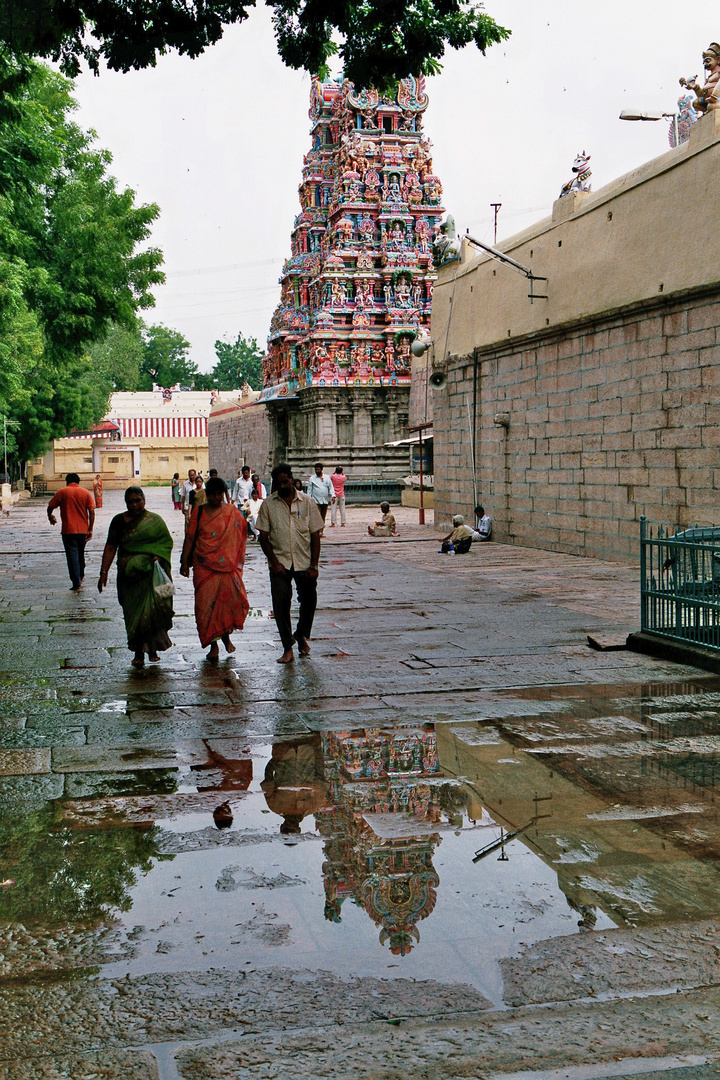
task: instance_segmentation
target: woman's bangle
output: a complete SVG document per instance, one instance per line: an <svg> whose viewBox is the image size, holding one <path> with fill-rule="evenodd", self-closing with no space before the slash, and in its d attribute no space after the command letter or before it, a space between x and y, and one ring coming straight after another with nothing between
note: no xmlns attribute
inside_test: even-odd
<svg viewBox="0 0 720 1080"><path fill-rule="evenodd" d="M108 571L105 571L101 570L99 576L102 577L107 577L108 575Z"/></svg>

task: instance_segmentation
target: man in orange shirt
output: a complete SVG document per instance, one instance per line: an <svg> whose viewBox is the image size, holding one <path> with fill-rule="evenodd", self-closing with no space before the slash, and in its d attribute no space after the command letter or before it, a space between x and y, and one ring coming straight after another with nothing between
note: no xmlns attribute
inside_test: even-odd
<svg viewBox="0 0 720 1080"><path fill-rule="evenodd" d="M95 504L88 490L81 488L78 473L69 473L66 477L66 487L59 490L51 500L47 509L48 519L53 526L58 522L52 510L59 508L61 519L61 531L73 592L79 592L85 576L85 543L92 538L95 516Z"/></svg>

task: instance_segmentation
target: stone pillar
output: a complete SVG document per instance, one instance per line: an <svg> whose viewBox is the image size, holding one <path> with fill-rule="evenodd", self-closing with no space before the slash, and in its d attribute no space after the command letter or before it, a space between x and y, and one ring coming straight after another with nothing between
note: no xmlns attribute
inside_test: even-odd
<svg viewBox="0 0 720 1080"><path fill-rule="evenodd" d="M354 442L357 447L373 446L372 435L372 425L371 416L368 406L369 402L367 397L367 393L360 389L351 391L351 406L354 415L353 420Z"/></svg>
<svg viewBox="0 0 720 1080"><path fill-rule="evenodd" d="M320 391L318 403L319 407L317 415L317 444L321 447L335 447L337 443L337 428L335 416L335 394L331 391Z"/></svg>

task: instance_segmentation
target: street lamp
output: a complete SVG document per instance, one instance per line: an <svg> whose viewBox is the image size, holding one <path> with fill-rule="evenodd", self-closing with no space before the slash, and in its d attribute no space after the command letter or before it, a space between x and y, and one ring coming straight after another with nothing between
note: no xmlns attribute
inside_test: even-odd
<svg viewBox="0 0 720 1080"><path fill-rule="evenodd" d="M628 109L621 112L618 119L629 121L657 121L665 118L672 119L673 125L673 144L675 147L679 145L678 114L675 112L658 112L634 110Z"/></svg>

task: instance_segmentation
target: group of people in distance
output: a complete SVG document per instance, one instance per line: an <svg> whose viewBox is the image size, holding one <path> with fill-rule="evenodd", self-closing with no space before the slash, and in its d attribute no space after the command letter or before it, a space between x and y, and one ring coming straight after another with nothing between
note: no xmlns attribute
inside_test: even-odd
<svg viewBox="0 0 720 1080"><path fill-rule="evenodd" d="M100 594L106 588L111 567L117 556L117 588L134 667L143 667L146 655L151 664L159 661L159 654L172 646L169 634L173 619L171 554L174 543L163 517L146 509L144 490L134 485L125 490L126 509L110 522L97 585ZM197 631L203 648L209 646L208 660L217 660L221 641L229 654L235 650L230 635L243 627L250 606L242 578L249 522L229 494L225 481L211 474L203 487L204 500L195 500L187 524L180 562L180 574L193 579ZM310 653L309 640L316 608L322 516L316 501L297 488L289 465L278 465L273 471L271 496L264 498L256 519L259 543L268 561L274 615L284 650L278 662L286 665L294 661L294 644L302 657ZM60 508L63 540L73 592L81 590L85 574L85 544L93 535L96 508L91 493L81 486L78 474L68 473L65 486L51 500L46 511L51 524L57 524L53 510ZM294 631L291 624L292 581L298 593L299 617ZM183 504L193 489L197 492L196 477L188 477L189 484L180 500Z"/></svg>
<svg viewBox="0 0 720 1080"><path fill-rule="evenodd" d="M492 524L489 516L482 505L477 505L474 510L476 522L475 530L465 524L463 515L454 515L452 519L453 528L447 536L442 539L440 553L451 554L464 554L470 551L473 541L490 541L492 532Z"/></svg>

